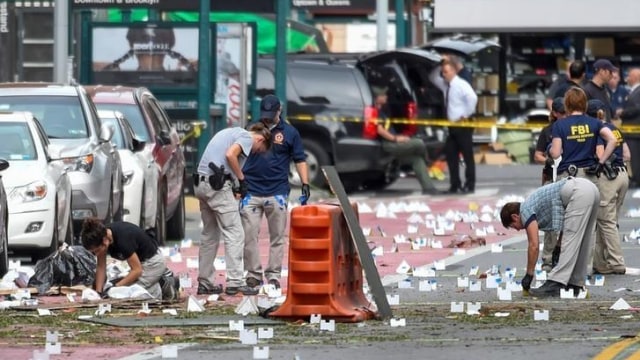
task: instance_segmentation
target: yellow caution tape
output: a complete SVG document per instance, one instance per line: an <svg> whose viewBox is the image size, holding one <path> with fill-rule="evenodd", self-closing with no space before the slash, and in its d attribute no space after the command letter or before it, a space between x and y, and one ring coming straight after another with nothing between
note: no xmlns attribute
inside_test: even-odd
<svg viewBox="0 0 640 360"><path fill-rule="evenodd" d="M498 123L496 117L480 117L473 120L468 120L452 122L447 119L415 119L397 118L387 119L393 124L409 124L423 126L454 127L468 127L490 129L494 128L505 130L534 130L538 131L545 127L548 123ZM287 121L319 121L346 122L363 123L365 119L360 117L326 116L297 115L287 117ZM618 128L625 134L636 134L640 133L640 125L623 125Z"/></svg>

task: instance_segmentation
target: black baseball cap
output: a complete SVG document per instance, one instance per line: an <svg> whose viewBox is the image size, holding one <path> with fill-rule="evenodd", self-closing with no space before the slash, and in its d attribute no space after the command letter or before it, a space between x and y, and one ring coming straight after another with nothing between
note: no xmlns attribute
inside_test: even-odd
<svg viewBox="0 0 640 360"><path fill-rule="evenodd" d="M560 97L557 97L553 100L551 108L553 112L561 113L564 114L565 112L564 102L564 98Z"/></svg>
<svg viewBox="0 0 640 360"><path fill-rule="evenodd" d="M597 114L599 110L603 110L603 112L606 108L606 106L601 100L597 99L592 99L588 101L586 114L592 117L597 118Z"/></svg>
<svg viewBox="0 0 640 360"><path fill-rule="evenodd" d="M267 95L261 100L260 107L260 119L266 119L264 118L273 119L277 112L281 108L280 100L274 95Z"/></svg>
<svg viewBox="0 0 640 360"><path fill-rule="evenodd" d="M596 61L593 65L596 72L600 70L618 71L618 67L617 69L609 60L605 59L600 59Z"/></svg>

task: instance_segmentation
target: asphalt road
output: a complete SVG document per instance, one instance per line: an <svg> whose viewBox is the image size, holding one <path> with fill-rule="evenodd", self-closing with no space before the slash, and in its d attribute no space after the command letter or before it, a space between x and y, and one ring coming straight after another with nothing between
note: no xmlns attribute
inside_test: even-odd
<svg viewBox="0 0 640 360"><path fill-rule="evenodd" d="M481 292L464 292L457 287L457 279L475 265L482 269L497 265L504 269L511 266L522 266L527 249L522 234L504 242L502 253L492 253L486 248L447 260L447 271L438 274L438 292L421 292L417 290L417 279L411 278L413 289L399 289L396 282L407 277L403 275L382 279L388 294L400 294L403 306L394 309L394 315L406 316L407 327L390 328L388 322L372 321L361 324L348 324L329 335L325 332L306 330L309 336L294 343L278 343L260 342L259 346L269 346L269 359L333 359L338 358L363 359L498 359L527 360L533 357L539 359L590 359L608 346L626 336L634 336L638 333L637 316L633 311L613 311L608 308L621 296L633 306L639 306L638 292L631 291L640 289L639 276L607 276L605 286L589 287L590 295L586 300L553 300L533 299L515 291L512 301L498 301L495 290L485 289ZM540 166L482 166L477 167L478 179L475 196L527 195L538 186L540 179ZM191 344L178 346L178 359L253 359L253 345L229 344ZM415 194L418 187L416 179L405 177L383 192L363 192L352 194L351 198L399 198ZM482 317L450 314L450 301L463 302L480 302L483 308ZM636 241L622 243L628 267L640 268L640 245ZM199 238L199 214L190 212L187 223L187 237L195 239ZM626 235L639 224L636 218L621 217L620 232ZM162 359L162 347L123 359ZM632 190L628 193L623 211L640 207L640 199L634 199ZM534 310L548 310L550 321L531 321ZM494 315L501 312L511 314L502 320ZM448 182L436 183L441 190L448 188Z"/></svg>

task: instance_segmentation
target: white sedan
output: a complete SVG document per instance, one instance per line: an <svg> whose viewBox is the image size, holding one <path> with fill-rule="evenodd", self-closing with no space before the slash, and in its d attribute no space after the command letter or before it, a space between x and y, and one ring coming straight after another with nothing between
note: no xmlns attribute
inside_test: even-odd
<svg viewBox="0 0 640 360"><path fill-rule="evenodd" d="M120 154L124 186L124 211L123 220L138 225L144 229L155 227L157 203L156 199L157 194L158 172L152 154L144 151L145 142L136 138L133 129L121 112L109 110L99 110L98 114L102 124L111 125L115 133L111 140Z"/></svg>
<svg viewBox="0 0 640 360"><path fill-rule="evenodd" d="M71 209L72 189L65 165L56 154L51 154L49 148L49 140L39 122L31 113L23 112L0 113L0 157L10 162L10 167L2 173L2 180L8 199L9 218L8 235L8 247L14 251L29 250L31 257L35 260L45 257L56 250L62 241L73 244L73 226Z"/></svg>

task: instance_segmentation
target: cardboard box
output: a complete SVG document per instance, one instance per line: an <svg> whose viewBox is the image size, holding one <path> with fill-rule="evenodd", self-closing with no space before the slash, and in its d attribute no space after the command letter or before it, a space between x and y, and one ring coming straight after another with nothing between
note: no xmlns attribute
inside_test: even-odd
<svg viewBox="0 0 640 360"><path fill-rule="evenodd" d="M585 55L589 56L600 57L611 57L615 56L615 48L614 39L609 37L596 38L585 38Z"/></svg>
<svg viewBox="0 0 640 360"><path fill-rule="evenodd" d="M486 79L485 75L474 75L473 79L473 83L472 85L475 91L484 91L486 88Z"/></svg>
<svg viewBox="0 0 640 360"><path fill-rule="evenodd" d="M498 113L499 104L499 100L498 96L479 96L477 106L477 113L481 116L489 116L494 115Z"/></svg>
<svg viewBox="0 0 640 360"><path fill-rule="evenodd" d="M474 158L475 164L480 164L484 163L484 157L485 153L483 152L479 152L481 153L474 153Z"/></svg>
<svg viewBox="0 0 640 360"><path fill-rule="evenodd" d="M501 152L498 152L494 153L485 153L484 156L484 162L489 165L503 165L512 164L512 160L507 153Z"/></svg>
<svg viewBox="0 0 640 360"><path fill-rule="evenodd" d="M498 91L499 89L499 78L498 74L491 74L486 76L486 90L493 91Z"/></svg>
<svg viewBox="0 0 640 360"><path fill-rule="evenodd" d="M501 151L505 150L504 144L500 142L494 142L490 144L493 151Z"/></svg>

